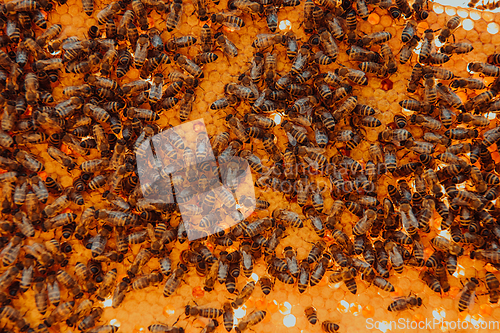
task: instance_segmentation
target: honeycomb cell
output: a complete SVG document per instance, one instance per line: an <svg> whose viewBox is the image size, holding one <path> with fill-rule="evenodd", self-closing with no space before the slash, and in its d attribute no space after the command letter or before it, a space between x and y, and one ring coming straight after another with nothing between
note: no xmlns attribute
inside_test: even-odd
<svg viewBox="0 0 500 333"><path fill-rule="evenodd" d="M480 36L480 40L482 44L483 49L491 47L491 45L490 43L492 39L492 35L494 35L490 32L486 33L481 33Z"/></svg>
<svg viewBox="0 0 500 333"><path fill-rule="evenodd" d="M466 37L469 41L473 43L477 41L479 37L479 33L475 30L470 30L469 32L468 30Z"/></svg>
<svg viewBox="0 0 500 333"><path fill-rule="evenodd" d="M68 5L69 8L68 11L69 15L70 15L74 18L82 18L80 17L82 16L78 15L81 11L82 9L75 5L74 6L70 6L69 2ZM77 25L75 26L79 26L81 25Z"/></svg>
<svg viewBox="0 0 500 333"><path fill-rule="evenodd" d="M393 25L393 21L391 17L386 15L384 15L384 16L380 18L380 24L384 27L389 27ZM373 23L375 24L379 23L377 22L378 23Z"/></svg>
<svg viewBox="0 0 500 333"><path fill-rule="evenodd" d="M496 45L498 45L498 42L500 42L500 38L498 34L496 34L492 36L491 44Z"/></svg>
<svg viewBox="0 0 500 333"><path fill-rule="evenodd" d="M467 31L469 31L473 29L475 24L471 19L465 19L462 23L463 28Z"/></svg>
<svg viewBox="0 0 500 333"><path fill-rule="evenodd" d="M199 21L196 16L189 16L186 23L190 25L191 27L195 27L198 26L199 22Z"/></svg>
<svg viewBox="0 0 500 333"><path fill-rule="evenodd" d="M55 6L57 7L55 9L57 13L61 15L67 13L69 8L68 7L67 5L63 5L59 6Z"/></svg>
<svg viewBox="0 0 500 333"><path fill-rule="evenodd" d="M461 40L466 38L467 31L462 27L459 27L454 33L454 35L457 40Z"/></svg>
<svg viewBox="0 0 500 333"><path fill-rule="evenodd" d="M445 9L446 14L450 16L454 16L455 15L457 11L455 7L450 7L446 6Z"/></svg>
<svg viewBox="0 0 500 333"><path fill-rule="evenodd" d="M438 14L442 14L444 11L444 7L440 4L434 4L433 7L433 13L434 11L437 15L441 16L443 16Z"/></svg>

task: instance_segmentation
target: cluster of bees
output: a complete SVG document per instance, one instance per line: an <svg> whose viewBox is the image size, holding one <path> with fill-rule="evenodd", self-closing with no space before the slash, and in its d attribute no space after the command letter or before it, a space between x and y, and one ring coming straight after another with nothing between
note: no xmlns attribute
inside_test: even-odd
<svg viewBox="0 0 500 333"><path fill-rule="evenodd" d="M426 1L332 1L267 1L235 0L228 2L228 11L210 14L205 0L194 1L197 16L204 23L199 40L202 52L193 57L180 53L198 44L196 36L173 37L165 41L160 30L149 26L148 11L155 11L164 18L167 32L175 31L181 23L183 1L138 0L113 2L95 14L99 25L90 27L87 38L58 37L64 27L47 23L44 13L65 2L16 0L1 6L0 80L2 112L0 138L1 221L2 271L0 278L0 316L13 331L48 332L50 326L64 325L95 333L116 332L119 326L98 323L105 310L98 303L112 296L112 307L120 307L128 292L162 284L165 298L176 293L190 269L204 278L203 289L211 293L219 282L235 297L220 308L186 305L184 316L208 318L204 332L214 332L219 325L219 316L226 331L244 332L264 320L268 312L256 308L234 325L234 310L244 305L258 287L268 296L276 283L296 285L300 294L319 284L327 274L330 284L344 283L351 293L357 294L357 278L390 293L396 288L388 281L391 271L402 275L405 266L420 269L420 279L438 294L450 291L448 277L456 272L458 257L467 254L496 268L500 263L496 200L500 194L500 176L489 149L500 139L500 127L491 127L485 113L500 111L498 78L488 88L481 79L457 77L442 66L454 56L473 51L469 43L452 41L454 32L460 25L460 17L452 17L440 31L427 30L419 37L417 24L428 17ZM169 181L174 186L197 183L200 191L209 189L197 169L187 165L184 176L170 177L167 169L157 184L140 184L137 159L145 157L144 147L164 129L157 124L163 112L178 107L180 121L189 120L205 65L217 60L219 50L227 59L238 56L238 48L224 32L244 28L243 15L265 19L270 33L259 34L251 45L255 51L249 68L224 88L224 95L209 106L214 113L223 112L228 130L213 134L210 145L219 161L242 156L254 171L256 188L280 192L303 209L275 208L266 199L245 199L238 203L270 216L249 218L227 230L220 230L191 242L178 206L189 196L176 195L177 203L163 203L146 199ZM384 130L376 108L359 103L355 91L378 78L390 83L390 76L410 60L416 60L407 89L415 98L400 101L403 111ZM366 21L375 5L384 9L395 19L405 20L401 37L382 31L364 35L358 32L358 18ZM192 151L173 127L163 147L165 156L193 161L207 155L207 142L199 139ZM494 273L487 271L484 281L473 276L464 284L457 309L464 312L473 302L475 289L485 284L492 304L500 299L500 284ZM317 235L306 258L297 258L297 250L287 245L279 255L280 242L296 228L311 227ZM296 6L303 16L302 26L308 38L302 41L292 33L277 33L279 8ZM46 153L69 174L80 172L71 185L63 187L54 175L44 175L45 166L31 148L47 143ZM29 322L14 304L17 297L33 289L34 303L43 320ZM61 71L83 75L85 84L63 88L64 101L55 101L52 93ZM492 54L485 63L470 63L467 70L489 77L500 78L500 55ZM218 216L209 214L215 196L207 196L206 201L191 206L194 215L204 215L202 229L217 222ZM397 312L422 306L422 298L412 293L389 304L387 310ZM426 234L435 233L432 222L435 210L442 219L439 230L448 230L452 237L433 236L429 243L435 251L429 258L424 255ZM106 209L85 206L85 192L101 191ZM237 289L239 276L248 280L262 257L267 273ZM90 252L91 260L73 263L75 243L82 243ZM358 63L358 70L339 64L335 70L329 70L340 58L341 47L346 47L349 60ZM184 333L184 328L157 323L148 327L150 332ZM370 158L362 162L348 156L351 151L367 146ZM351 214L359 220L348 230L341 230L341 214ZM278 73L278 51L285 47L288 71ZM393 38L400 38L404 45L397 59L388 43ZM321 329L330 333L340 329L336 322L321 318ZM139 70L139 80L121 84L132 66ZM311 325L319 322L315 308L307 307L304 312ZM169 255L177 243L190 243L177 259ZM481 92L464 102L456 93L457 89ZM126 266L127 277L120 278L117 269L105 269L112 262ZM142 247L128 265L124 259L136 243ZM153 257L159 261L158 271L146 272L145 268ZM81 2L86 15L94 15L92 0ZM226 205L239 185L235 181L222 200ZM367 131L378 130L378 140L367 145ZM386 177L391 184L382 190L380 177ZM178 67L164 76L165 67L170 64ZM247 107L252 110L243 116L235 110ZM273 115L278 114L284 119L278 126ZM324 204L329 195L333 200L331 208ZM411 134L419 126L423 135ZM436 48L436 38L444 45ZM76 154L85 160L78 164ZM402 163L402 153L409 157Z"/></svg>
<svg viewBox="0 0 500 333"><path fill-rule="evenodd" d="M480 3L478 6L479 0L470 0L468 4L466 5L471 8L476 8L480 10L494 10L500 7L500 2L496 1L485 1L487 2L481 1L481 5Z"/></svg>

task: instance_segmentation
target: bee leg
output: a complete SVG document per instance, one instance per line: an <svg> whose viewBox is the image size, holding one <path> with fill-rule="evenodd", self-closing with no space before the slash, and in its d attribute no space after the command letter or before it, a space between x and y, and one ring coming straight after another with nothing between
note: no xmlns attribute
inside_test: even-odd
<svg viewBox="0 0 500 333"><path fill-rule="evenodd" d="M229 66L231 66L231 63L229 59L229 57L223 50L223 53L227 61Z"/></svg>
<svg viewBox="0 0 500 333"><path fill-rule="evenodd" d="M173 326L178 322L181 316L180 315L172 325Z"/></svg>

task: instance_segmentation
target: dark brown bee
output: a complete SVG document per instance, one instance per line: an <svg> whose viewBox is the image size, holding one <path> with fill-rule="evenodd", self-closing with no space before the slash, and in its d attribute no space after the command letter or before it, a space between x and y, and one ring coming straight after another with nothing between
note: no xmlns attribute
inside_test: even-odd
<svg viewBox="0 0 500 333"><path fill-rule="evenodd" d="M259 52L267 48L276 44L283 43L281 44L286 43L286 36L278 33L276 34L261 34L257 35L256 39L253 41L252 46L253 47L259 50Z"/></svg>
<svg viewBox="0 0 500 333"><path fill-rule="evenodd" d="M453 16L447 21L445 29L441 29L440 33L438 37L438 38L441 43L445 43L449 37L453 35L454 31L459 27L461 23L461 19L460 16Z"/></svg>
<svg viewBox="0 0 500 333"><path fill-rule="evenodd" d="M261 4L257 2L254 2L250 0L230 0L228 4L228 8L232 10L240 10L243 12L250 14L260 14L263 12L263 8Z"/></svg>
<svg viewBox="0 0 500 333"><path fill-rule="evenodd" d="M419 278L428 285L430 289L434 291L434 292L441 293L441 286L438 279L433 275L429 272L424 270L420 273Z"/></svg>
<svg viewBox="0 0 500 333"><path fill-rule="evenodd" d="M172 295L177 289L180 286L181 280L183 276L187 270L186 266L182 264L179 264L179 266L167 280L166 284L165 285L163 293L164 297L167 297Z"/></svg>
<svg viewBox="0 0 500 333"><path fill-rule="evenodd" d="M200 316L202 317L215 319L223 314L223 311L219 309L213 308L207 308L193 307L189 305L186 305L185 310L185 315L188 316Z"/></svg>
<svg viewBox="0 0 500 333"><path fill-rule="evenodd" d="M305 308L304 312L309 322L314 325L316 324L318 320L317 315L316 309L313 308L315 307L310 306L306 308Z"/></svg>
<svg viewBox="0 0 500 333"><path fill-rule="evenodd" d="M327 332L328 333L334 333L338 331L340 327L336 323L329 321L323 321L321 326L323 331Z"/></svg>
<svg viewBox="0 0 500 333"><path fill-rule="evenodd" d="M239 17L238 16L238 12L237 11L233 12L221 12L214 14L212 14L211 18L211 22L223 25L229 28L234 30L238 30L243 27L245 26L245 22Z"/></svg>
<svg viewBox="0 0 500 333"><path fill-rule="evenodd" d="M266 295L270 294L271 290L272 292L273 283L269 277L270 276L261 276L259 279L259 283L261 287L263 293Z"/></svg>
<svg viewBox="0 0 500 333"><path fill-rule="evenodd" d="M265 317L267 313L266 311L256 310L251 313L247 315L242 319L241 320L235 328L236 333L240 333L262 321Z"/></svg>
<svg viewBox="0 0 500 333"><path fill-rule="evenodd" d="M400 53L400 57L399 59L401 64L404 64L408 62L408 61L411 57L413 53L413 51L418 45L419 40L420 42L420 38L417 36L413 36L413 37L408 43L404 45Z"/></svg>
<svg viewBox="0 0 500 333"><path fill-rule="evenodd" d="M471 303L473 298L474 298L475 290L479 285L479 281L475 278L471 278L465 285L461 292L461 295L459 300L458 309L461 313L469 307Z"/></svg>
<svg viewBox="0 0 500 333"><path fill-rule="evenodd" d="M498 279L494 274L490 272L486 272L485 274L486 286L488 290L489 300L490 303L497 303L500 297L499 289L500 287L500 283Z"/></svg>
<svg viewBox="0 0 500 333"><path fill-rule="evenodd" d="M173 37L166 42L164 47L167 52L174 52L181 48L189 47L190 46L196 43L197 39L193 36L187 35L185 36L177 37Z"/></svg>
<svg viewBox="0 0 500 333"><path fill-rule="evenodd" d="M166 24L167 31L170 32L177 28L178 25L181 19L183 8L182 0L174 0L170 5L170 11L167 17Z"/></svg>
<svg viewBox="0 0 500 333"><path fill-rule="evenodd" d="M255 288L255 282L251 281L246 284L241 291L237 298L232 302L231 301L231 305L235 310L246 302L253 292Z"/></svg>
<svg viewBox="0 0 500 333"><path fill-rule="evenodd" d="M475 63L469 63L467 69L471 72L477 72L481 73L486 76L495 77L496 77L500 76L500 69L496 66L490 64L474 62Z"/></svg>
<svg viewBox="0 0 500 333"><path fill-rule="evenodd" d="M392 312L397 312L406 310L418 307L422 305L422 299L419 297L411 296L407 296L409 297L402 297L397 299L388 306L388 310Z"/></svg>
<svg viewBox="0 0 500 333"><path fill-rule="evenodd" d="M234 44L234 43L229 40L225 35L220 32L214 35L214 39L216 44L227 56L236 57L238 54L238 50Z"/></svg>
<svg viewBox="0 0 500 333"><path fill-rule="evenodd" d="M463 54L467 53L472 52L474 48L473 47L472 45L466 42L461 42L457 43L448 43L443 46L440 48L440 52L448 55L457 54ZM489 60L488 63L492 63Z"/></svg>
<svg viewBox="0 0 500 333"><path fill-rule="evenodd" d="M229 332L233 329L234 324L233 323L234 315L233 308L232 308L230 303L226 301L223 306L223 319L224 327L228 333Z"/></svg>

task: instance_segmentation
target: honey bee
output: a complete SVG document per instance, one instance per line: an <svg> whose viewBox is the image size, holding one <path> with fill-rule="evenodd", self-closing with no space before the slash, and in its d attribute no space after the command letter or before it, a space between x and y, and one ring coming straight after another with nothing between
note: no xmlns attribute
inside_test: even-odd
<svg viewBox="0 0 500 333"><path fill-rule="evenodd" d="M230 28L231 29L238 30L243 27L245 26L245 22L239 17L237 16L241 15L241 12L235 11L233 12L221 12L212 14L211 19L212 23L215 23L223 25Z"/></svg>
<svg viewBox="0 0 500 333"><path fill-rule="evenodd" d="M318 320L317 316L317 312L315 308L311 306L308 307L304 310L306 317L311 324L314 325L316 324Z"/></svg>
<svg viewBox="0 0 500 333"><path fill-rule="evenodd" d="M500 284L499 280L498 279L494 274L490 272L486 272L485 274L486 286L488 290L489 300L489 302L494 304L497 303L500 296L499 292Z"/></svg>
<svg viewBox="0 0 500 333"><path fill-rule="evenodd" d="M233 329L234 323L233 325L234 313L233 308L232 308L230 303L226 301L223 306L223 321L224 327L228 333L229 332Z"/></svg>
<svg viewBox="0 0 500 333"><path fill-rule="evenodd" d="M439 236L432 239L431 243L436 249L444 251L449 251L450 254L455 255L462 255L464 250L461 246L457 244L452 244L448 239Z"/></svg>
<svg viewBox="0 0 500 333"><path fill-rule="evenodd" d="M454 89L461 89L459 88L469 89L480 90L485 89L485 85L484 85L483 81L479 80L480 79L466 78L457 78L450 83L450 87Z"/></svg>
<svg viewBox="0 0 500 333"><path fill-rule="evenodd" d="M193 59L194 62L199 65L207 64L215 61L219 58L218 57L215 53L209 52L205 53L201 53L195 56Z"/></svg>
<svg viewBox="0 0 500 333"><path fill-rule="evenodd" d="M413 37L409 42L405 44L401 50L399 59L401 64L403 64L407 63L410 58L411 58L413 51L418 45L420 38L417 36L413 36Z"/></svg>
<svg viewBox="0 0 500 333"><path fill-rule="evenodd" d="M304 69L308 62L311 56L311 53L310 46L306 44L303 44L298 51L296 56L293 61L290 73L293 75L298 75Z"/></svg>
<svg viewBox="0 0 500 333"><path fill-rule="evenodd" d="M35 301L37 309L38 310L40 314L44 315L46 312L48 308L47 286L45 282L38 282L34 284L35 296Z"/></svg>
<svg viewBox="0 0 500 333"><path fill-rule="evenodd" d="M260 52L267 48L279 43L282 44L286 43L287 39L285 35L282 35L278 33L276 34L259 34L253 42L251 47L257 48L259 53Z"/></svg>
<svg viewBox="0 0 500 333"><path fill-rule="evenodd" d="M167 52L174 52L181 48L184 48L192 45L196 43L198 41L197 40L194 36L188 35L184 36L178 37L173 37L166 42L164 47Z"/></svg>
<svg viewBox="0 0 500 333"><path fill-rule="evenodd" d="M467 67L468 71L477 73L481 73L485 76L493 77L497 77L500 76L500 69L496 66L489 64L485 63L473 62L474 63L469 63Z"/></svg>
<svg viewBox="0 0 500 333"><path fill-rule="evenodd" d="M340 328L339 325L331 321L323 321L321 325L323 331L329 333L333 333L337 332Z"/></svg>
<svg viewBox="0 0 500 333"><path fill-rule="evenodd" d="M402 274L404 266L404 263L403 258L401 252L399 248L394 242L390 241L385 245L385 249L388 254L391 261L391 263L394 269L398 274Z"/></svg>
<svg viewBox="0 0 500 333"><path fill-rule="evenodd" d="M353 234L356 235L361 235L366 234L373 224L377 216L376 212L370 209L365 211L363 218L360 219L353 228Z"/></svg>
<svg viewBox="0 0 500 333"><path fill-rule="evenodd" d="M174 56L174 61L182 68L187 72L192 75L196 78L203 78L204 74L201 68L195 63L191 60L189 59L185 56L178 53Z"/></svg>
<svg viewBox="0 0 500 333"><path fill-rule="evenodd" d="M110 294L112 289L115 284L115 283L117 276L117 272L116 268L110 270L105 274L97 292L97 297L99 300L103 300Z"/></svg>
<svg viewBox="0 0 500 333"><path fill-rule="evenodd" d="M92 309L92 303L83 301L78 307L75 312L66 322L72 320L73 316L77 316L76 322L79 318L84 316L83 320L79 323L78 328L84 330L90 329L95 326L97 322L102 315L104 311L104 309L100 307ZM104 328L101 330L106 331ZM113 328L114 326L109 325Z"/></svg>
<svg viewBox="0 0 500 333"><path fill-rule="evenodd" d="M12 265L17 259L19 255L21 248L23 239L22 235L15 235L7 245L2 252L3 252L3 257L2 262L4 267L6 267Z"/></svg>
<svg viewBox="0 0 500 333"><path fill-rule="evenodd" d="M279 208L275 210L274 210L272 214L273 218L284 221L289 223L294 227L302 228L303 226L303 222L302 220L297 213L287 210Z"/></svg>
<svg viewBox="0 0 500 333"><path fill-rule="evenodd" d="M168 297L172 295L177 289L180 285L183 275L188 271L187 267L183 264L179 264L179 266L170 276L167 280L164 289L163 293L164 297Z"/></svg>
<svg viewBox="0 0 500 333"><path fill-rule="evenodd" d="M183 9L183 5L182 0L174 0L170 5L170 9L166 22L166 27L168 32L172 32L175 28L176 29L180 21L182 15Z"/></svg>
<svg viewBox="0 0 500 333"><path fill-rule="evenodd" d="M117 308L123 301L125 297L131 283L130 279L128 277L124 277L118 284L115 289L113 295L112 300L112 304L113 308Z"/></svg>
<svg viewBox="0 0 500 333"><path fill-rule="evenodd" d="M247 143L250 141L250 138L245 130L245 128L242 123L239 119L230 114L226 118L226 120L231 130L242 142ZM250 94L254 94L252 93L250 92Z"/></svg>
<svg viewBox="0 0 500 333"><path fill-rule="evenodd" d="M464 287L461 291L461 295L459 301L458 308L459 312L463 312L465 310L471 305L474 298L476 288L479 286L479 281L475 278L470 278L470 280L466 283Z"/></svg>
<svg viewBox="0 0 500 333"><path fill-rule="evenodd" d="M406 297L402 297L397 299L388 306L388 310L392 312L398 312L403 311L414 308L419 307L422 305L422 299L419 297L413 296L410 296Z"/></svg>
<svg viewBox="0 0 500 333"><path fill-rule="evenodd" d="M439 33L438 38L441 43L445 43L448 39L449 37L453 35L453 34L460 25L461 24L461 20L460 16L453 16L447 21L445 29L441 29L440 35Z"/></svg>
<svg viewBox="0 0 500 333"><path fill-rule="evenodd" d="M180 108L180 116L181 122L186 121L191 113L194 100L195 100L194 91L190 89L187 89L183 98L180 102L181 103Z"/></svg>
<svg viewBox="0 0 500 333"><path fill-rule="evenodd" d="M0 311L0 317L3 319L7 319L10 323L15 324L18 328L19 330L26 331L29 329L29 325L23 317L20 312L20 311L14 308L9 305L5 305L7 306L2 307Z"/></svg>
<svg viewBox="0 0 500 333"><path fill-rule="evenodd" d="M213 49L213 44L212 31L209 25L208 24L204 24L201 31L200 36L200 41L202 52L211 52Z"/></svg>
<svg viewBox="0 0 500 333"><path fill-rule="evenodd" d="M361 38L358 42L358 46L363 47L369 47L373 45L384 43L388 41L388 40L392 38L392 36L389 32L385 32L384 31L380 32L376 32L365 36Z"/></svg>
<svg viewBox="0 0 500 333"><path fill-rule="evenodd" d="M228 56L235 57L238 55L238 50L234 44L234 43L229 40L225 35L220 32L219 32L214 35L215 42L217 45L223 52L225 54Z"/></svg>
<svg viewBox="0 0 500 333"><path fill-rule="evenodd" d="M382 42L381 47L381 52L384 62L386 68L388 73L391 74L395 73L397 70L397 64L395 60L395 57L389 45Z"/></svg>
<svg viewBox="0 0 500 333"><path fill-rule="evenodd" d="M265 317L267 313L266 311L256 310L254 311L243 318L241 320L235 328L235 332L240 333L253 326L261 322Z"/></svg>
<svg viewBox="0 0 500 333"><path fill-rule="evenodd" d="M223 311L219 309L213 308L205 308L195 307L188 305L186 305L185 310L185 315L188 316L199 316L207 318L215 319L223 314Z"/></svg>
<svg viewBox="0 0 500 333"><path fill-rule="evenodd" d="M339 49L333 37L327 29L323 28L319 30L319 42L320 42L322 46L326 56L330 58L332 62L335 62L337 58L339 51ZM300 48L299 51L300 53Z"/></svg>
<svg viewBox="0 0 500 333"><path fill-rule="evenodd" d="M473 47L472 45L466 42L460 42L458 43L447 43L440 48L440 52L448 55L457 54L463 54L467 53L472 52L474 48Z"/></svg>
<svg viewBox="0 0 500 333"><path fill-rule="evenodd" d="M435 292L440 293L441 293L441 286L438 279L433 275L429 272L424 270L420 273L419 278L429 286L429 288Z"/></svg>
<svg viewBox="0 0 500 333"><path fill-rule="evenodd" d="M120 4L117 2L112 2L107 6L103 9L97 13L97 19L99 24L102 25L106 23L106 22L111 16L116 14L121 8Z"/></svg>
<svg viewBox="0 0 500 333"><path fill-rule="evenodd" d="M148 330L152 333L183 333L185 332L183 328L161 324L153 324L149 326L148 325Z"/></svg>
<svg viewBox="0 0 500 333"><path fill-rule="evenodd" d="M245 13L252 14L262 14L263 10L263 6L260 3L251 1L252 0L232 0L228 2L228 8L232 10L240 10Z"/></svg>

